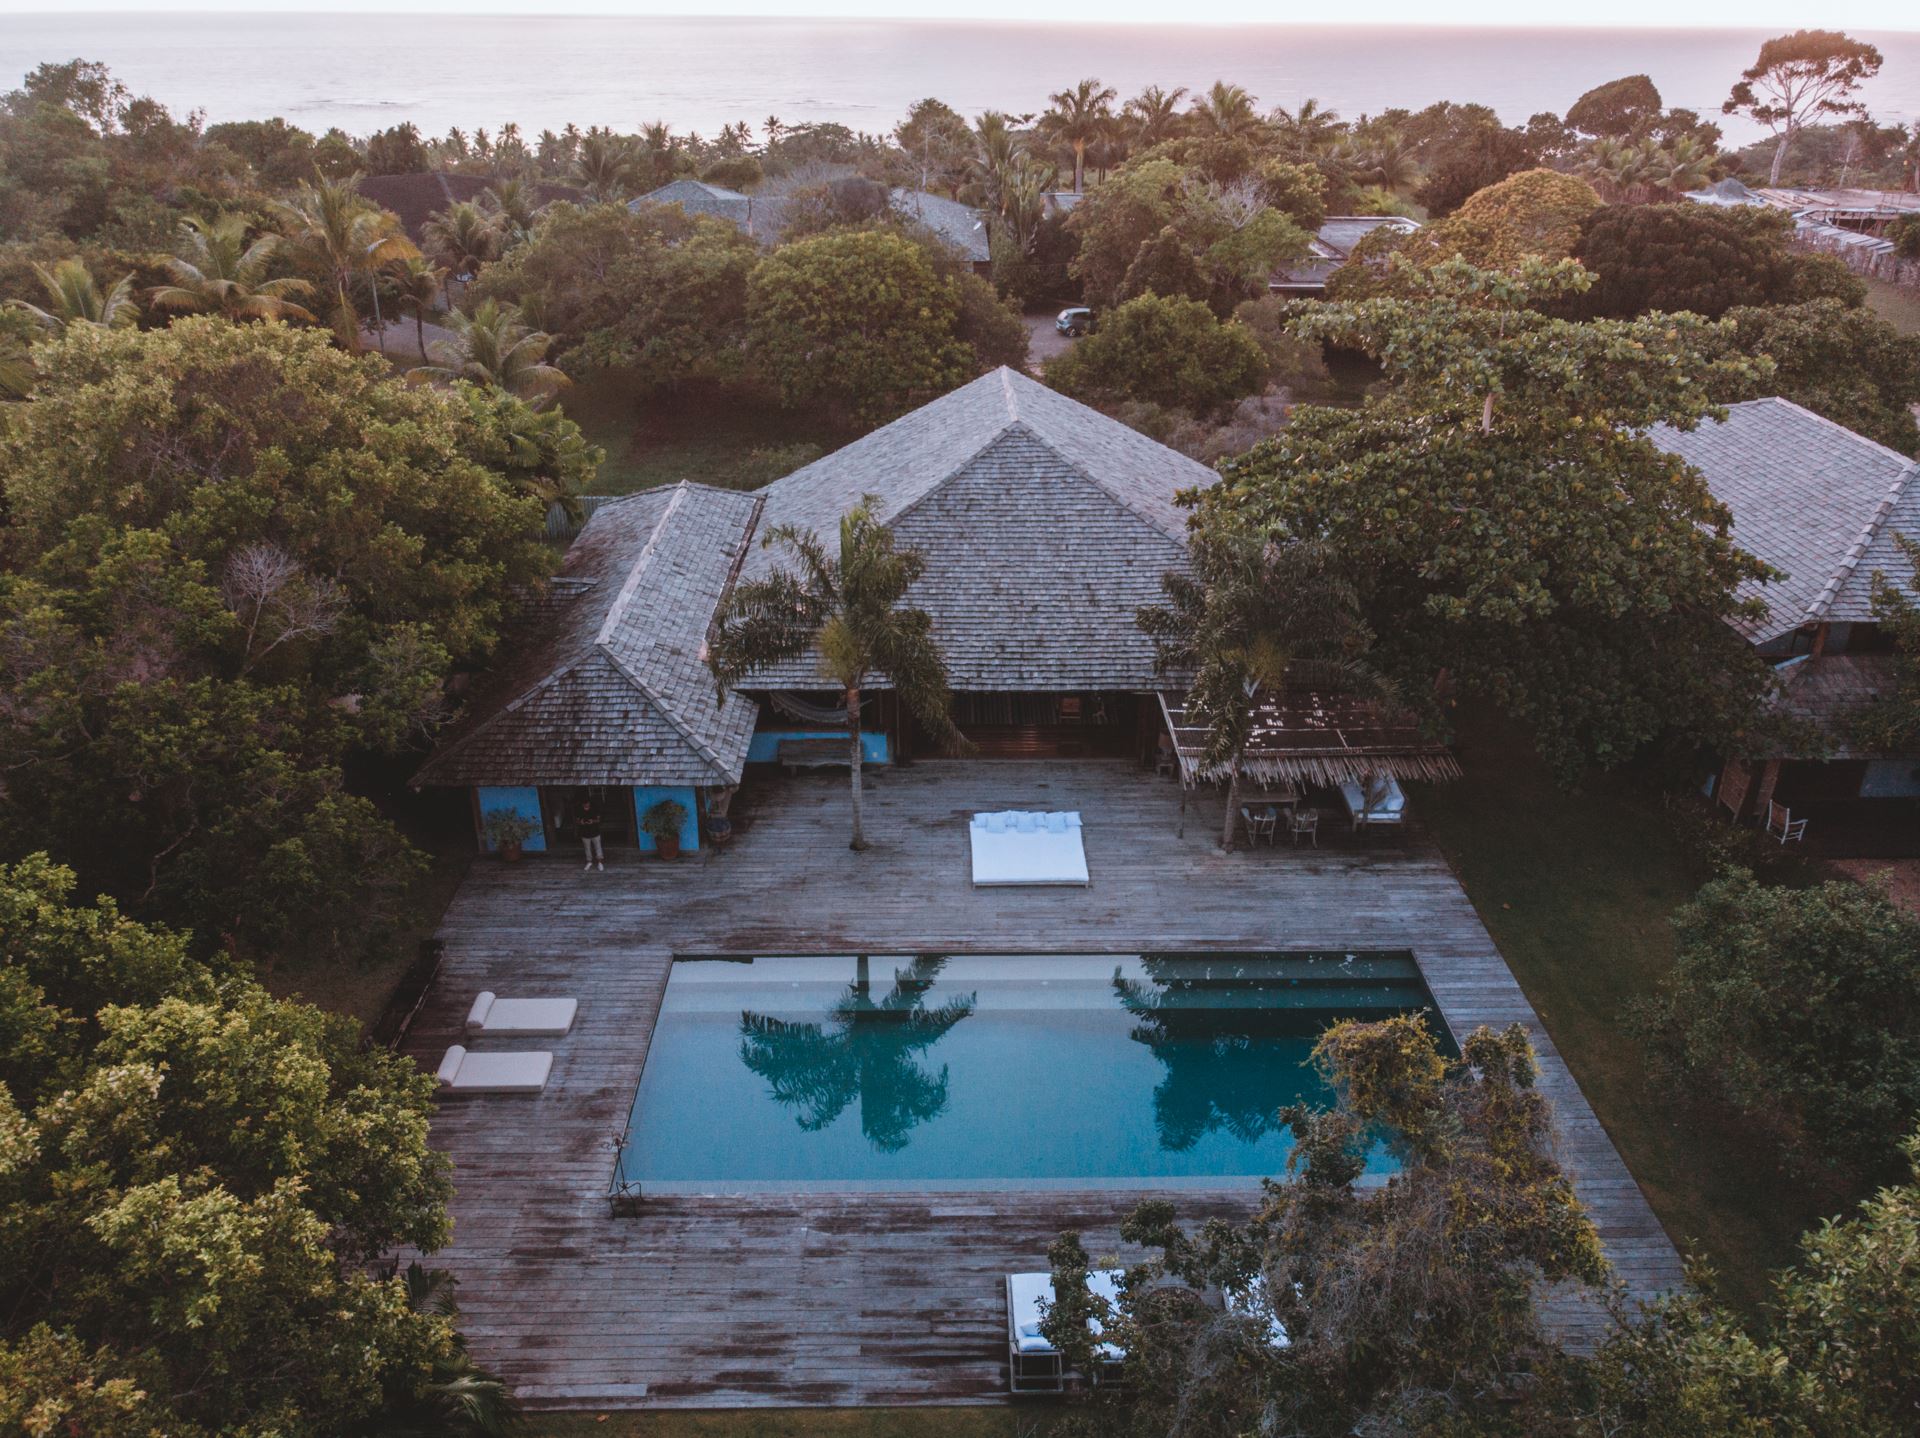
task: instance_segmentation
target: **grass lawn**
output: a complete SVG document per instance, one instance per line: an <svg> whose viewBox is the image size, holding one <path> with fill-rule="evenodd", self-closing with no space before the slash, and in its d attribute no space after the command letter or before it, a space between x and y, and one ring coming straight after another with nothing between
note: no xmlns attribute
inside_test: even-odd
<svg viewBox="0 0 1920 1438"><path fill-rule="evenodd" d="M562 393L560 406L607 455L593 493L624 494L688 479L720 487L753 489L796 468L848 439L813 417L712 389L689 390L678 395L640 396L627 376L612 372L583 379Z"/></svg>
<svg viewBox="0 0 1920 1438"><path fill-rule="evenodd" d="M1677 839L1657 800L1603 779L1584 794L1562 794L1523 740L1485 725L1464 725L1456 749L1467 772L1464 783L1422 788L1417 810L1448 857L1503 955L1671 1237L1683 1251L1701 1254L1719 1272L1726 1297L1750 1309L1766 1296L1766 1273L1794 1259L1796 1237L1819 1217L1848 1210L1858 1195L1821 1190L1779 1174L1770 1149L1722 1116L1689 1109L1647 1074L1640 1046L1623 1028L1629 1004L1652 989L1673 958L1668 916L1705 878Z"/></svg>
<svg viewBox="0 0 1920 1438"><path fill-rule="evenodd" d="M1871 277L1863 277L1867 287L1867 305L1877 314L1903 332L1910 334L1920 334L1920 290L1899 286Z"/></svg>
<svg viewBox="0 0 1920 1438"><path fill-rule="evenodd" d="M958 1408L780 1409L706 1412L666 1411L537 1415L528 1425L530 1438L697 1438L1037 1438L1053 1427L1056 1410L1030 1411L999 1407Z"/></svg>

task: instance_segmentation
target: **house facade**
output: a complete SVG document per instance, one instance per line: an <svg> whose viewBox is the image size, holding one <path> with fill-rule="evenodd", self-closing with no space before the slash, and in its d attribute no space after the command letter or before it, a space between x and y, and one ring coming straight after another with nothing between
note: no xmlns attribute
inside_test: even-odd
<svg viewBox="0 0 1920 1438"><path fill-rule="evenodd" d="M1322 222L1311 241L1306 255L1275 272L1269 279L1269 292L1292 298L1316 298L1324 294L1330 277L1348 261L1354 250L1366 237L1383 228L1409 233L1422 228L1415 220L1397 216L1329 216Z"/></svg>
<svg viewBox="0 0 1920 1438"><path fill-rule="evenodd" d="M1920 755L1872 753L1855 742L1853 717L1891 690L1897 658L1873 611L1874 576L1912 592L1916 576L1894 536L1920 537L1920 463L1782 398L1731 404L1727 421L1703 423L1691 433L1656 427L1653 441L1702 471L1714 496L1732 511L1732 540L1783 575L1771 583L1750 585L1743 597L1760 599L1765 611L1737 626L1756 651L1773 665L1780 682L1776 703L1782 713L1819 737L1796 751L1729 756L1712 784L1716 798L1735 815L1764 814L1771 800L1790 806L1841 800L1920 798Z"/></svg>

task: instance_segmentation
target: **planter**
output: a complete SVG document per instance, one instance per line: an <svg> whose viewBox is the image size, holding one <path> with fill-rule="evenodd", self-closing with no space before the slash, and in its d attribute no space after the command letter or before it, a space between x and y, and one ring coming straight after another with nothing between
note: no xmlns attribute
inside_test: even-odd
<svg viewBox="0 0 1920 1438"><path fill-rule="evenodd" d="M731 820L723 816L710 816L707 823L707 837L710 844L717 848L726 846L733 836L733 826Z"/></svg>
<svg viewBox="0 0 1920 1438"><path fill-rule="evenodd" d="M678 859L682 851L679 836L675 835L656 838L657 851L661 859L666 860Z"/></svg>
<svg viewBox="0 0 1920 1438"><path fill-rule="evenodd" d="M523 849L520 843L516 842L500 843L497 850L502 861L511 864L520 862L523 856Z"/></svg>
<svg viewBox="0 0 1920 1438"><path fill-rule="evenodd" d="M660 857L664 859L677 858L681 850L681 831L689 816L685 806L671 799L664 799L651 806L641 818L640 827L647 836L653 839Z"/></svg>

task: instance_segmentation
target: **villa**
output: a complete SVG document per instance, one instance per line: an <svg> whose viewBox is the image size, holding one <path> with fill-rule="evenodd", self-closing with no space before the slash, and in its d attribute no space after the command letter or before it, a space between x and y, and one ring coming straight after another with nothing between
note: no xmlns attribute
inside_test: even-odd
<svg viewBox="0 0 1920 1438"><path fill-rule="evenodd" d="M628 203L630 209L659 204L678 204L690 215L708 215L727 220L749 236L766 245L778 243L784 225L785 195L752 195L683 176ZM888 191L888 201L897 215L934 235L953 255L979 275L990 273L991 255L984 215L980 210L944 196L917 189L896 186Z"/></svg>
<svg viewBox="0 0 1920 1438"><path fill-rule="evenodd" d="M1292 298L1315 298L1324 294L1329 280L1336 271L1346 264L1359 244L1370 235L1383 228L1409 233L1422 228L1417 221L1399 216L1328 216L1321 224L1310 242L1307 255L1275 272L1268 283L1270 292Z"/></svg>

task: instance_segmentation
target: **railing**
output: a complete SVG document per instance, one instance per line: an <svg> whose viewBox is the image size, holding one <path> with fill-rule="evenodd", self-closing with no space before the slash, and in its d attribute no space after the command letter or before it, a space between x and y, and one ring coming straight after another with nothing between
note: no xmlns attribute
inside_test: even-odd
<svg viewBox="0 0 1920 1438"><path fill-rule="evenodd" d="M420 941L417 957L402 976L393 994L367 1035L367 1042L395 1049L402 1043L434 982L445 953L445 942L435 937Z"/></svg>

